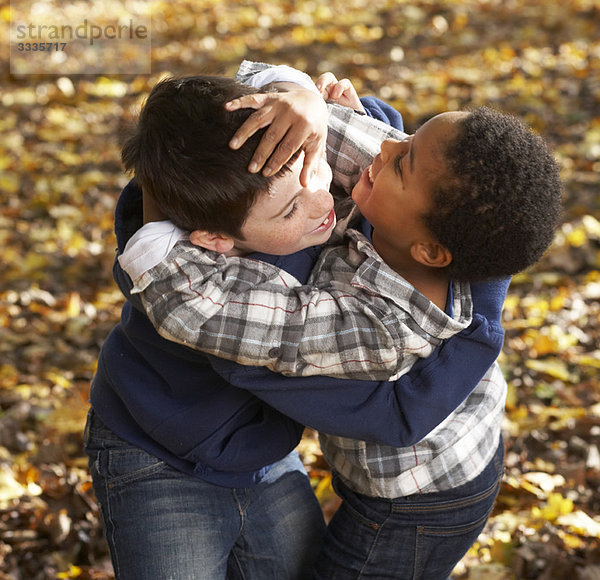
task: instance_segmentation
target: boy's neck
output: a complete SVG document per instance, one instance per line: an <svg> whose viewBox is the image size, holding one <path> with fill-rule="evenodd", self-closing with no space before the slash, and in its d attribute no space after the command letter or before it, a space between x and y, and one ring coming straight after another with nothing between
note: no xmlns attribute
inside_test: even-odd
<svg viewBox="0 0 600 580"><path fill-rule="evenodd" d="M375 235L374 237L374 246L386 264L399 274L427 298L443 311L446 307L448 288L450 282L450 278L445 269L430 267L415 261L409 253L406 255L399 255L396 249L388 260L385 249L378 247Z"/></svg>
<svg viewBox="0 0 600 580"><path fill-rule="evenodd" d="M151 196L144 191L142 191L143 199L143 220L144 224L151 222L158 221L162 221L168 218L161 212Z"/></svg>
<svg viewBox="0 0 600 580"><path fill-rule="evenodd" d="M423 266L423 272L408 277L401 273L410 283L441 310L444 311L446 307L450 278L443 272L438 269L430 268Z"/></svg>

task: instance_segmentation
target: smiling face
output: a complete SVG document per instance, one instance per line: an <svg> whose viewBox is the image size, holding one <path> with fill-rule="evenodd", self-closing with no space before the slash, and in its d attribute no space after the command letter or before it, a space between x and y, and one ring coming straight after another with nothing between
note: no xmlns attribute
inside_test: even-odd
<svg viewBox="0 0 600 580"><path fill-rule="evenodd" d="M402 141L388 140L382 144L381 151L375 158L371 166L366 169L352 192L352 198L373 227L373 244L385 261L392 267L400 271L415 257L411 255L413 246L421 242L435 244L436 240L423 223L422 217L431 207L430 191L435 180L443 177L446 170L444 155L445 145L457 133L457 123L468 113L444 113L433 118L426 123L413 135Z"/></svg>
<svg viewBox="0 0 600 580"><path fill-rule="evenodd" d="M270 192L260 195L253 204L241 229L243 239L234 239L234 252L240 254L252 252L259 252L277 255L288 255L308 247L324 243L330 238L335 222L335 215L333 207L333 198L329 192L332 175L330 167L323 159L316 174L309 187L304 188L300 184L299 178L304 158L303 153L290 167L290 171L272 181Z"/></svg>

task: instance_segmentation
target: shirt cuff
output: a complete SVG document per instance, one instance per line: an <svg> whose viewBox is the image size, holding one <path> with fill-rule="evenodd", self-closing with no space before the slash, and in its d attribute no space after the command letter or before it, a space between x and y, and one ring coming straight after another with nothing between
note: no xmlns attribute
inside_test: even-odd
<svg viewBox="0 0 600 580"><path fill-rule="evenodd" d="M315 93L320 94L318 90L309 75L286 65L277 65L255 74L245 81L247 84L256 88L260 88L273 82L288 82L296 84Z"/></svg>

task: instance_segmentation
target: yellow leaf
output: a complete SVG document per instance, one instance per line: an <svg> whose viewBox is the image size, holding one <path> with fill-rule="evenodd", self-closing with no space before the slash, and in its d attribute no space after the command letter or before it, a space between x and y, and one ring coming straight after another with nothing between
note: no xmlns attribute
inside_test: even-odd
<svg viewBox="0 0 600 580"><path fill-rule="evenodd" d="M80 576L82 573L82 569L77 566L71 565L70 564L69 570L65 572L61 572L57 574L57 578L64 579L76 578Z"/></svg>
<svg viewBox="0 0 600 580"><path fill-rule="evenodd" d="M573 511L574 505L572 500L565 498L559 493L551 493L549 496L545 506L541 507L535 506L532 509L532 516L552 522L556 521L559 516L563 516L569 514Z"/></svg>
<svg viewBox="0 0 600 580"><path fill-rule="evenodd" d="M56 386L62 387L64 389L70 389L72 386L72 382L59 372L55 370L50 370L44 374L44 378L50 381Z"/></svg>
<svg viewBox="0 0 600 580"><path fill-rule="evenodd" d="M559 529L557 532L558 537L562 540L567 547L571 549L584 549L586 546L586 542L579 537L565 532Z"/></svg>
<svg viewBox="0 0 600 580"><path fill-rule="evenodd" d="M584 245L587 241L587 234L584 228L580 226L572 231L567 235L566 240L568 244L574 247L580 247Z"/></svg>
<svg viewBox="0 0 600 580"><path fill-rule="evenodd" d="M577 355L572 357L574 362L579 365L590 366L596 368L600 368L600 351L597 350L590 353L586 354Z"/></svg>
<svg viewBox="0 0 600 580"><path fill-rule="evenodd" d="M81 309L82 305L81 298L78 292L71 292L69 295L66 309L66 313L68 318L75 318L81 314Z"/></svg>
<svg viewBox="0 0 600 580"><path fill-rule="evenodd" d="M551 493L555 488L565 484L565 478L561 475L553 475L543 472L528 472L523 475L523 478L535 485L545 493Z"/></svg>
<svg viewBox="0 0 600 580"><path fill-rule="evenodd" d="M15 479L11 471L8 467L2 467L0 470L0 502L2 503L10 501L18 498L25 494L27 490Z"/></svg>
<svg viewBox="0 0 600 580"><path fill-rule="evenodd" d="M566 382L574 382L577 378L570 373L565 362L559 359L553 358L540 360L527 360L525 364L529 369L537 371Z"/></svg>
<svg viewBox="0 0 600 580"><path fill-rule="evenodd" d="M12 173L4 172L0 177L0 190L3 190L7 194L14 194L18 192L20 185L20 181L18 176Z"/></svg>
<svg viewBox="0 0 600 580"><path fill-rule="evenodd" d="M11 20L11 7L9 6L5 6L0 9L0 20L5 21L3 22L9 23Z"/></svg>
<svg viewBox="0 0 600 580"><path fill-rule="evenodd" d="M40 270L44 270L48 266L49 260L47 256L32 251L27 253L21 265L22 270L27 273L31 273Z"/></svg>
<svg viewBox="0 0 600 580"><path fill-rule="evenodd" d="M14 365L8 364L2 364L0 367L0 388L10 388L14 386L18 383L19 373L18 369Z"/></svg>
<svg viewBox="0 0 600 580"><path fill-rule="evenodd" d="M315 490L315 494L320 503L327 499L334 493L331 484L331 476L332 475L328 474L320 480Z"/></svg>
<svg viewBox="0 0 600 580"><path fill-rule="evenodd" d="M524 338L529 346L536 351L538 356L550 353L557 353L565 351L570 347L579 343L578 338L570 334L565 333L557 324L542 327L540 330L530 329L525 333Z"/></svg>

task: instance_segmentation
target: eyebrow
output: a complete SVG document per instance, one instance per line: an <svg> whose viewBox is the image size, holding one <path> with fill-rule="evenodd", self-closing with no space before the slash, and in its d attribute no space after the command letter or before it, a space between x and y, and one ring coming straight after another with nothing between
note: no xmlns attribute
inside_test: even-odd
<svg viewBox="0 0 600 580"><path fill-rule="evenodd" d="M414 137L411 143L409 154L410 168L412 174L414 171Z"/></svg>

